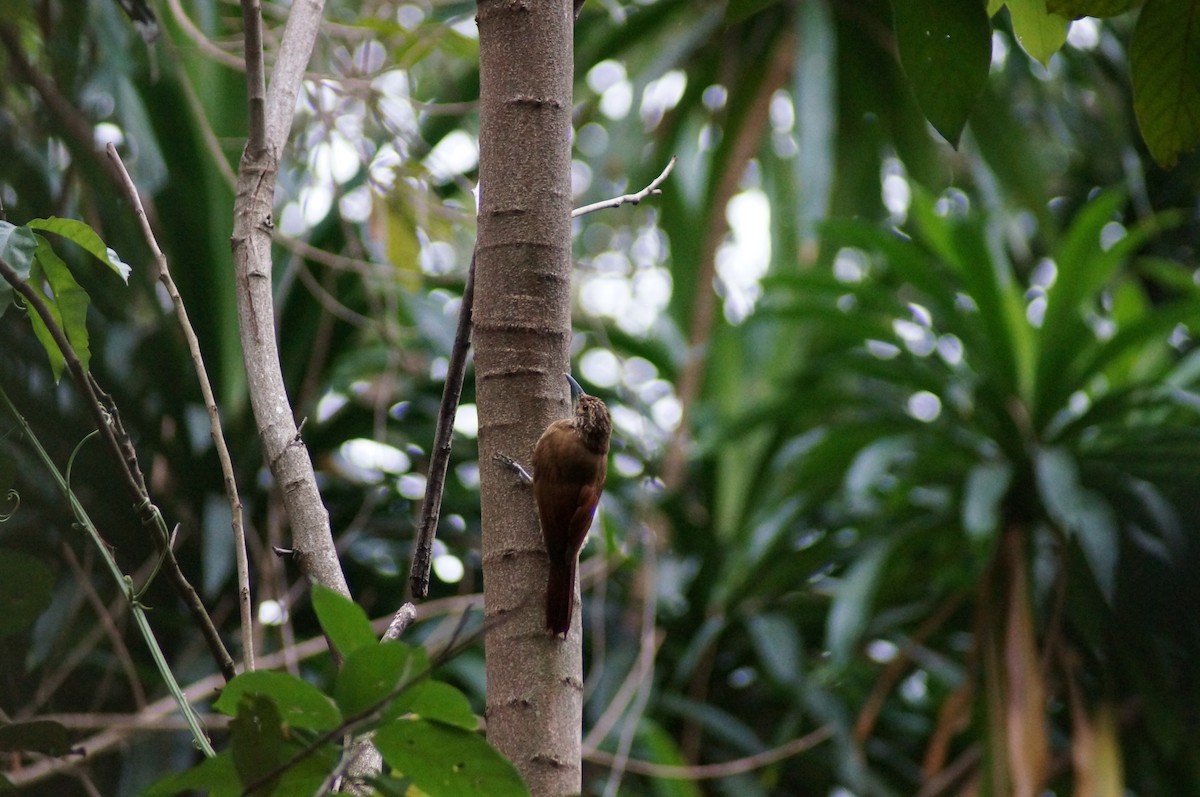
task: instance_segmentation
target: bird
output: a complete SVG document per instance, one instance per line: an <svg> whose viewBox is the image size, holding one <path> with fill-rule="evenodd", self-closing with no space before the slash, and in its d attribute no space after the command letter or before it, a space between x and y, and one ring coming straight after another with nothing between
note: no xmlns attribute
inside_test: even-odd
<svg viewBox="0 0 1200 797"><path fill-rule="evenodd" d="M549 572L545 599L546 628L555 635L566 636L570 629L574 598L578 556L587 535L606 480L608 450L612 427L609 411L601 399L587 394L569 374L565 374L570 388L573 411L571 417L554 421L546 429L536 444L533 455L533 492L549 563Z"/></svg>

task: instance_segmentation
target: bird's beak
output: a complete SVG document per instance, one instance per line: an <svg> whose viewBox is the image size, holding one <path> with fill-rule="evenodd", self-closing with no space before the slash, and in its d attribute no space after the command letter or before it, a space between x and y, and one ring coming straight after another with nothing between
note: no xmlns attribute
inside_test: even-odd
<svg viewBox="0 0 1200 797"><path fill-rule="evenodd" d="M570 374L564 374L570 388L571 401L573 405L577 402L579 397L585 393L577 381Z"/></svg>

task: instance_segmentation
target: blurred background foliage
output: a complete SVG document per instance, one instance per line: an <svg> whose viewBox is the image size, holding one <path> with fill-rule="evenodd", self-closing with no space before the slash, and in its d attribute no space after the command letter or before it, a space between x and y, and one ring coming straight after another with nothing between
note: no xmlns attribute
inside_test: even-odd
<svg viewBox="0 0 1200 797"><path fill-rule="evenodd" d="M1197 156L1160 171L1137 136L1127 69L1135 13L1077 21L1046 67L1022 52L1004 8L993 19L991 71L957 150L927 125L896 59L889 3L882 1L590 0L577 23L574 187L579 205L641 188L675 155L680 159L660 198L576 220L576 374L612 407L616 426L610 482L584 567L587 674L585 794L1022 794L1040 782L1059 795L1190 794L1200 788L1197 691L1200 440ZM158 5L162 36L148 46L111 1L7 3L0 27L0 198L11 223L55 215L87 220L135 271L127 288L77 252L62 251L91 297L92 372L117 401L168 523L180 523L179 555L233 644L236 618L228 512L194 374L129 208L122 204L96 143L116 142L142 191L213 374L246 504L261 647L311 679L329 679L328 661L285 654L318 630L295 573L269 546L287 546L286 520L264 474L237 344L230 249L232 174L245 134L239 7L233 2L166 0ZM372 616L388 615L404 600L413 528L473 233L479 62L471 2L331 2L280 177L276 217L281 356L355 595ZM160 694L114 592L10 418L0 420L0 473L20 504L0 529L4 556L34 555L52 570L55 588L38 622L0 645L0 708L9 720L56 715L86 736L88 717L132 713ZM453 625L481 590L473 388L468 377L437 546L433 597L413 640ZM22 311L0 315L0 381L57 461L64 464L90 427L68 383L56 384ZM33 792L129 794L191 758L185 734L156 728L35 788ZM75 462L73 485L128 572L148 569L153 556L98 446L84 445ZM213 670L172 594L160 585L144 598L176 673L186 682ZM444 673L482 704L482 648L452 661ZM663 767L742 761L692 782ZM286 8L265 5L275 41ZM107 602L114 626L96 621Z"/></svg>

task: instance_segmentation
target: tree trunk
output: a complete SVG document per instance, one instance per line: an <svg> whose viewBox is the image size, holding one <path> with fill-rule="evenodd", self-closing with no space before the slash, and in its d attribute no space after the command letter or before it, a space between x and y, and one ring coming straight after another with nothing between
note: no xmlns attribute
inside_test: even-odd
<svg viewBox="0 0 1200 797"><path fill-rule="evenodd" d="M491 625L486 638L488 739L515 764L535 796L577 794L581 788L582 653L578 619L566 640L554 638L544 630L543 603L548 566L531 494L493 455L501 452L528 463L536 440L549 423L568 414L566 381L571 335L570 250L570 149L573 67L573 17L571 0L481 0L477 6L481 57L480 195L474 317L482 495L483 557L486 614Z"/></svg>

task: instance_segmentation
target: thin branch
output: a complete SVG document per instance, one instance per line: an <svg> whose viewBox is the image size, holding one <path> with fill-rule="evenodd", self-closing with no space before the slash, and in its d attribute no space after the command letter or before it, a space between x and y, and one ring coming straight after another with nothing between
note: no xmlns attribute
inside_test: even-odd
<svg viewBox="0 0 1200 797"><path fill-rule="evenodd" d="M657 196L661 194L660 186L664 183L676 164L677 157L672 156L665 168L653 181L640 191L604 200L574 209L571 214L572 218L577 218L590 213L605 209L616 208L626 204L636 205L651 195Z"/></svg>
<svg viewBox="0 0 1200 797"><path fill-rule="evenodd" d="M71 488L65 475L60 472L34 432L0 386L0 403L5 407L21 429L29 443L67 501L78 524L91 539L112 577L125 596L138 629L150 653L161 678L171 695L171 699L186 719L195 744L208 757L215 755L210 742L195 713L166 661L157 639L146 618L146 608L138 601L130 578L122 573L113 553ZM154 513L161 523L161 514L152 507ZM1 259L0 265L8 267Z"/></svg>
<svg viewBox="0 0 1200 797"><path fill-rule="evenodd" d="M150 704L141 712L123 721L101 726L103 731L78 742L75 746L83 751L82 755L62 758L47 758L20 769L5 773L14 786L21 788L71 770L124 744L139 731L159 729L176 706L174 698L164 697ZM329 642L322 636L316 636L294 645L262 656L258 662L261 669L273 669L281 667L289 660L305 660L327 652ZM481 608L483 599L481 593L428 601L417 610L419 620L425 621L440 616L465 612ZM183 688L187 700L193 703L212 699L213 694L223 686L224 680L218 675L209 675ZM371 625L377 633L382 633L393 619L389 616L375 619Z"/></svg>
<svg viewBox="0 0 1200 797"><path fill-rule="evenodd" d="M829 723L775 748L732 761L706 765L684 766L667 765L632 759L625 761L625 769L632 773L656 778L693 781L722 778L754 771L802 753L835 736L834 724ZM595 750L585 755L586 760L604 766L612 766L617 763L618 757L605 751Z"/></svg>
<svg viewBox="0 0 1200 797"><path fill-rule="evenodd" d="M68 370L76 385L127 490L143 526L151 530L151 535L159 546L165 568L178 593L201 632L217 665L228 681L236 675L233 662L201 600L182 571L169 544L169 534L160 510L150 499L131 443L120 422L120 416L110 397L102 391L94 378L86 371L62 329L55 320L40 293L22 279L8 263L0 258L0 274L40 317L62 354Z"/></svg>
<svg viewBox="0 0 1200 797"><path fill-rule="evenodd" d="M133 658L114 619L96 591L89 576L68 543L64 541L61 545L62 551L74 578L94 612L101 627L108 637L115 656L125 674L135 706L140 710L146 706L146 695Z"/></svg>
<svg viewBox="0 0 1200 797"><path fill-rule="evenodd" d="M606 709L596 721L583 739L582 746L585 758L590 752L598 749L624 714L626 708L638 692L640 685L652 675L655 655L662 642L654 633L654 615L644 610L638 659L610 701ZM652 597L646 601L648 606L655 601ZM654 592L648 589L647 594L653 596Z"/></svg>
<svg viewBox="0 0 1200 797"><path fill-rule="evenodd" d="M635 695L619 739L611 775L605 788L605 797L616 797L623 774L627 771L630 749L652 690L655 657L661 640L657 637L655 621L656 615L657 590L652 586L647 592L643 607L639 657L634 669L638 674ZM657 568L654 535L643 525L641 537L644 551L642 571L653 575Z"/></svg>
<svg viewBox="0 0 1200 797"><path fill-rule="evenodd" d="M884 668L859 713L854 726L854 738L860 744L864 744L871 734L888 696L908 669L918 648L950 618L960 607L965 596L959 593L954 593L923 621L910 638L905 641L897 655Z"/></svg>
<svg viewBox="0 0 1200 797"><path fill-rule="evenodd" d="M196 334L190 322L184 302L170 273L166 257L159 246L149 222L136 187L114 145L109 142L106 151L120 177L126 198L132 207L157 266L159 280L166 290L175 309L179 325L189 350L210 421L210 434L213 440L223 477L226 496L229 503L238 582L238 600L240 613L244 671L254 671L253 620L249 568L242 514L242 508L231 458L222 428L219 411L207 372Z"/></svg>
<svg viewBox="0 0 1200 797"><path fill-rule="evenodd" d="M414 599L423 599L428 595L429 579L433 544L439 519L446 475L452 446L453 422L460 402L467 358L471 340L476 256L473 252L461 303L459 319L450 358L431 454L421 521L414 546L413 561L410 570L410 589ZM677 158L672 157L660 174L641 191L591 204L572 211L573 218L599 210L619 207L624 204L637 204L649 196L661 194L660 187L672 171Z"/></svg>
<svg viewBox="0 0 1200 797"><path fill-rule="evenodd" d="M432 546L440 516L441 505L452 444L453 423L460 402L472 332L472 319L476 258L473 253L461 302L458 322L436 426L434 445L431 454L421 521L415 542L409 582L414 599L422 599L427 596L432 555Z"/></svg>

